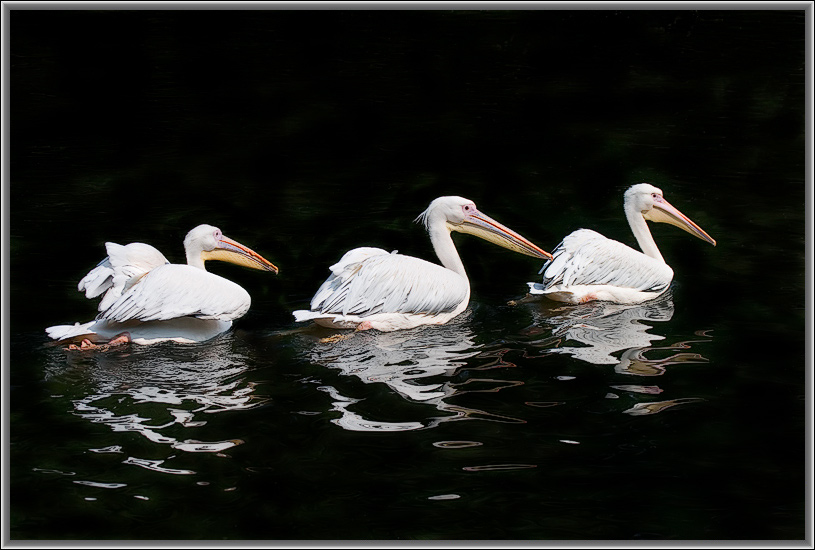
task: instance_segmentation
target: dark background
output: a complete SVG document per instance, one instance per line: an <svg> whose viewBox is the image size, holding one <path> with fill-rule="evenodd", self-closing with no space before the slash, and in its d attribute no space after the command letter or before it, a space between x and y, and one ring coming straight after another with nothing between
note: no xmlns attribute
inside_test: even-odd
<svg viewBox="0 0 815 550"><path fill-rule="evenodd" d="M805 15L803 10L436 10L10 11L10 330L12 338L12 441L40 435L42 444L60 430L43 425L36 412L49 390L42 387L41 359L26 352L45 342L44 327L92 319L97 304L76 291L76 282L104 256L104 242L150 242L174 262L183 262L182 238L196 224L211 223L281 267L278 278L216 263L207 267L243 285L253 296L253 308L237 325L248 332L295 327L290 311L304 307L342 253L358 246L377 246L434 260L427 236L412 220L437 196L454 194L473 199L479 208L550 252L567 233L584 226L634 245L622 213L622 191L643 180L662 188L667 199L719 241L715 248L669 226L651 227L665 259L675 268L676 323L717 328L713 354L740 382L712 387L728 400L719 404L727 419L695 444L727 440L727 462L752 461L713 498L740 506L733 516L704 531L683 520L651 533L597 528L587 538L800 538L802 534L805 308ZM474 303L494 308L522 295L540 267L529 259L467 237L455 239L472 282ZM23 520L43 503L16 498L21 538L77 536L64 522L50 528ZM545 537L534 527L508 520L501 538ZM328 537L366 538L338 517L321 533ZM140 538L134 524L116 523L112 537ZM729 470L722 462L702 476L709 484ZM749 482L769 488L761 500L744 493ZM12 481L28 469L28 457L11 463ZM387 538L403 536L390 523L373 533ZM466 532L440 530L431 538L468 538ZM191 531L166 529L161 537L195 538ZM284 536L309 539L309 533L292 527ZM240 539L241 532L225 526L223 536ZM491 538L475 529L472 538Z"/></svg>

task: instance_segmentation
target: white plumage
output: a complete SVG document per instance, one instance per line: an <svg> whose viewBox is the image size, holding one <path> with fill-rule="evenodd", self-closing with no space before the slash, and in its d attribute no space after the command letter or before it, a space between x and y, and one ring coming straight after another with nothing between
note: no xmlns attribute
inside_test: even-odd
<svg viewBox="0 0 815 550"><path fill-rule="evenodd" d="M209 259L228 261L252 268L277 272L277 268L252 250L224 236L219 229L208 225L201 225L189 232L184 241L188 265L172 264L155 248L143 243L120 244L106 243L107 257L79 282L78 289L91 299L104 294L99 304L99 314L95 321L83 324L54 326L45 330L55 340L75 339L85 336L98 340L109 339L122 332L128 332L135 343L147 343L166 340L190 342L206 340L228 329L232 321L244 315L252 303L247 291L235 283L205 270L204 262Z"/></svg>
<svg viewBox="0 0 815 550"><path fill-rule="evenodd" d="M248 310L251 304L251 298L247 291L235 283L217 275L186 265L167 264L153 269L122 296L101 313L101 318L114 321L122 322L134 319L141 321L165 320L187 316L203 319L233 320L242 317Z"/></svg>
<svg viewBox="0 0 815 550"><path fill-rule="evenodd" d="M597 300L603 300L626 304L639 303L660 295L668 289L673 277L673 270L665 263L647 227L646 220L673 224L712 244L717 244L704 231L665 200L660 189L648 184L643 183L630 187L625 194L624 209L631 228L643 252L637 251L617 241L609 239L594 231L586 229L577 230L566 237L553 252L553 258L541 268L543 283L528 283L531 294L541 294L553 300L574 304Z"/></svg>
<svg viewBox="0 0 815 550"><path fill-rule="evenodd" d="M426 211L417 218L425 224L437 255L442 265L376 248L359 248L347 252L340 261L330 267L332 274L320 287L312 299L310 310L294 311L296 321L314 320L317 324L333 328L355 328L361 330L372 328L382 331L405 329L425 324L443 324L462 312L468 305L470 294L469 280L451 238L451 231L470 233L520 253L540 258L549 258L549 254L519 235L478 211L472 201L459 197L442 197L433 201Z"/></svg>
<svg viewBox="0 0 815 550"><path fill-rule="evenodd" d="M99 305L99 311L104 311L138 280L152 270L169 262L158 250L151 246L143 243L133 243L124 246L110 242L105 244L108 256L84 277L78 284L78 290L85 292L87 298L91 299L106 293Z"/></svg>
<svg viewBox="0 0 815 550"><path fill-rule="evenodd" d="M373 314L383 312L435 314L453 311L466 297L466 289L461 276L449 270L421 259L397 254L387 254L383 249L379 255L369 257L364 260L344 263L337 274L332 274L320 288L312 300L311 307L322 311L341 313L345 315Z"/></svg>

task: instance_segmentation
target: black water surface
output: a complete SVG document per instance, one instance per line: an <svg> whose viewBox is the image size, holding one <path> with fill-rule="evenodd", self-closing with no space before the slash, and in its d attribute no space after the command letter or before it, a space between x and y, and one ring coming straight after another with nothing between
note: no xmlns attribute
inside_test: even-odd
<svg viewBox="0 0 815 550"><path fill-rule="evenodd" d="M805 177L805 14L802 10L210 11L11 10L11 132L9 356L10 529L11 539L219 539L800 540L805 537ZM470 308L448 325L394 333L365 332L332 344L319 340L332 332L296 326L290 311L305 307L331 266L351 247L376 246L433 260L432 247L414 219L435 196L459 194L547 250L581 226L634 245L622 212L622 191L647 180L718 241L715 248L668 225L651 227L662 253L675 270L673 289L660 300L631 308L598 303L566 308L536 300L507 305L525 296L526 282L538 280L539 262L466 236L455 239L473 286ZM46 345L45 326L91 320L97 304L76 291L76 282L104 256L104 242L148 242L180 263L185 232L201 223L214 224L280 266L279 276L211 262L210 269L239 283L251 293L254 306L233 331L205 344L132 347L110 353L75 353Z"/></svg>

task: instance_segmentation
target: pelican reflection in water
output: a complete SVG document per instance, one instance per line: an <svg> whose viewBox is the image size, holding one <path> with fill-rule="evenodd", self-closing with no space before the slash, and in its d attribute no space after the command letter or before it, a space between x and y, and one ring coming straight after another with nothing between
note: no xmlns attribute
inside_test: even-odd
<svg viewBox="0 0 815 550"><path fill-rule="evenodd" d="M620 360L613 355L617 352L634 348L640 349L649 346L652 341L665 339L663 335L647 332L653 328L653 323L670 321L674 313L674 306L671 293L669 292L658 298L642 304L632 305L617 304L610 302L593 302L578 306L564 306L547 308L545 312L540 312L535 324L550 326L553 337L565 341L573 341L583 345L569 345L553 348L551 352L568 354L578 359L594 364L617 364Z"/></svg>
<svg viewBox="0 0 815 550"><path fill-rule="evenodd" d="M239 438L206 441L201 434L204 427L214 419L213 414L251 409L263 405L267 400L255 395L254 383L247 380L248 358L236 344L234 334L228 333L206 343L189 345L169 351L167 345L133 347L130 351L112 354L65 354L62 350L50 349L51 359L45 370L48 382L70 400L75 415L92 423L104 425L114 432L137 433L152 442L168 449L167 458L178 455L177 451L200 453L218 453L242 443ZM167 468L166 459L155 459L156 453L151 453L151 459L130 456L128 462L145 468L176 474L195 473L185 469ZM121 437L121 444L102 449L88 449L94 452L112 452L130 454L128 446L129 437Z"/></svg>
<svg viewBox="0 0 815 550"><path fill-rule="evenodd" d="M657 298L640 304L619 304L597 301L575 306L555 306L534 301L534 326L526 332L533 334L545 331L545 336L536 341L534 345L546 347L546 354L566 354L593 365L614 365L614 373L630 376L649 377L663 375L669 365L703 363L709 362L703 355L689 351L691 344L710 341L710 336L703 331L696 332L698 338L654 347L653 342L665 340L665 336L651 332L657 325L671 320L675 311L671 290ZM639 403L624 412L634 415L653 414L675 405L692 402L694 397L664 402ZM638 382L610 385L615 392L646 394L659 394L664 390L654 385L644 385Z"/></svg>
<svg viewBox="0 0 815 550"><path fill-rule="evenodd" d="M468 324L466 313L441 327L422 327L408 331L381 332L371 331L360 333L357 337L327 343L301 332L303 354L307 360L337 371L340 375L329 384L324 382L319 389L328 393L333 401L333 410L342 414L332 421L342 428L353 431L403 431L433 427L445 421L477 418L501 422L521 422L518 420L449 403L450 398L471 391L466 382L455 384L450 378L483 354L480 346L475 343L475 336ZM368 397L371 401L347 397L346 393L359 393L348 386L354 379L366 384L382 384L391 390L385 394L388 399L398 396L403 399L402 403L379 406L373 404L382 394L375 393ZM517 381L478 379L480 391L498 391L502 388L517 385ZM432 405L435 411L429 414L423 405ZM382 410L388 411L389 418L382 418ZM408 419L398 418L407 413Z"/></svg>

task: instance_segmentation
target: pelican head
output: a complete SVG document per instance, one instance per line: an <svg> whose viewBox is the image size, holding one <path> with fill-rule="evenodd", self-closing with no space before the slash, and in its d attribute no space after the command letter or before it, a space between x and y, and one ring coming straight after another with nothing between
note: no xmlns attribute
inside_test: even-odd
<svg viewBox="0 0 815 550"><path fill-rule="evenodd" d="M220 229L211 225L203 224L189 231L184 240L184 245L188 264L199 268L204 269L204 262L208 260L218 260L236 264L253 269L278 272L278 268L270 262L249 248L223 235Z"/></svg>
<svg viewBox="0 0 815 550"><path fill-rule="evenodd" d="M715 246L717 242L690 219L665 200L661 189L647 183L642 183L631 186L624 194L624 203L627 216L641 214L644 219L655 222L668 223L676 226L701 239Z"/></svg>
<svg viewBox="0 0 815 550"><path fill-rule="evenodd" d="M473 201L457 196L447 196L434 199L429 206L416 220L422 222L430 233L436 227L445 227L449 231L454 231L471 234L503 247L526 255L550 260L552 256L522 236L501 224L479 211Z"/></svg>

